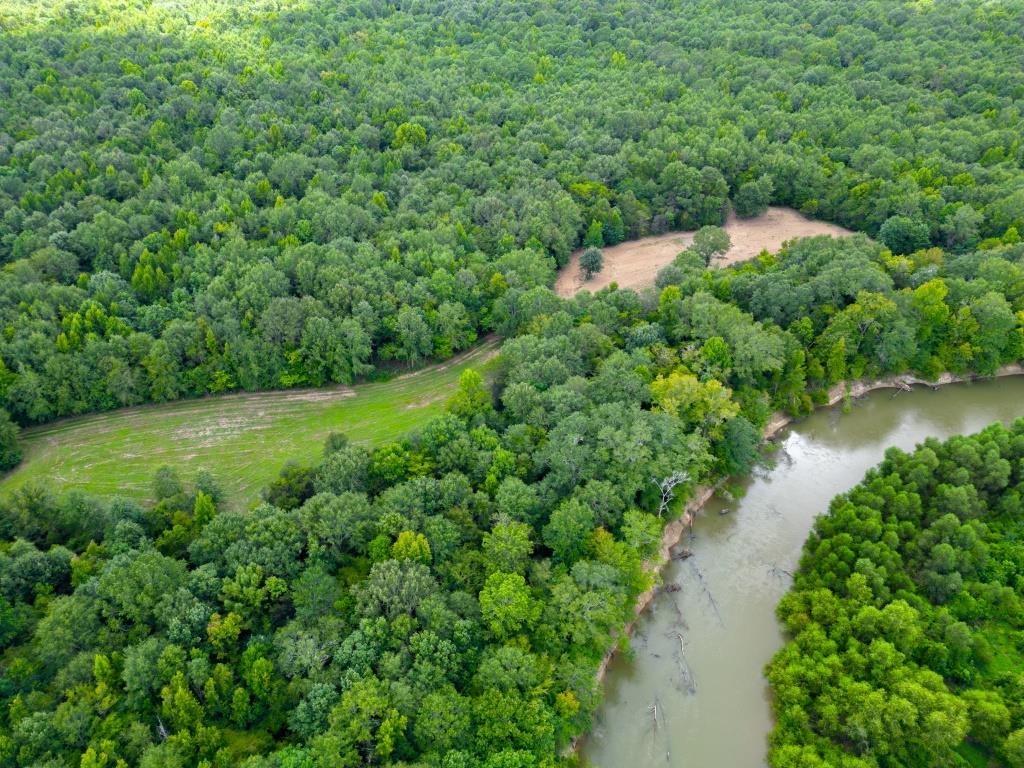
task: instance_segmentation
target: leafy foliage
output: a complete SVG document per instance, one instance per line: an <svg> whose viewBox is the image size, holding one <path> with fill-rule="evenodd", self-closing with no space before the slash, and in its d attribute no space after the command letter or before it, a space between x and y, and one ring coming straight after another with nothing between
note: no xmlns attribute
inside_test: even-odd
<svg viewBox="0 0 1024 768"><path fill-rule="evenodd" d="M703 3L700 12L646 4L257 3L243 11L218 1L113 6L94 0L85 4L11 3L0 42L6 108L0 117L1 396L16 422L211 392L351 381L383 362L449 356L489 329L506 336L495 391L467 372L444 413L410 436L373 448L333 438L316 467L289 466L249 512L227 512L208 483L182 484L173 466L158 474L152 508L27 486L0 508L0 765L259 767L393 765L488 768L552 766L598 704L594 672L652 577L644 567L668 515L701 482L752 466L758 434L776 408L801 415L845 379L905 371L992 371L1024 354L1024 263L1020 130L1019 12L997 4ZM880 679L844 678L847 696L819 715L845 735L844 754L889 745L881 760L947 755L964 737L1019 763L1021 692L1005 693L992 665L1017 653L997 627L976 628L995 604L1017 629L1018 590L1020 553L1008 526L1019 491L1018 433L980 451L932 446L904 494L870 493L864 507L898 509L893 532L879 523L822 550L823 561L842 582L815 622L841 613L844 599L880 603L847 632L890 631L849 660ZM562 301L548 287L577 244L599 247L644 234L721 225L731 199L740 214L756 213L770 199L884 238L810 239L731 270L706 272L704 262L729 245L707 228L645 294L610 289ZM781 743L773 759L813 765L833 730L810 744ZM802 735L813 725L802 702L783 723ZM911 658L918 666L885 689L881 679ZM905 542L915 569L896 581ZM980 683L961 697L946 684Z"/></svg>
<svg viewBox="0 0 1024 768"><path fill-rule="evenodd" d="M586 279L589 279L602 270L603 266L603 253L599 247L592 246L585 249L580 256L580 267Z"/></svg>
<svg viewBox="0 0 1024 768"><path fill-rule="evenodd" d="M494 392L472 371L464 373L445 410L417 433L371 450L333 434L315 467L287 466L253 509L237 513L218 506L219 490L204 476L190 486L169 466L157 473L153 508L71 494L56 498L32 484L0 503L1 742L12 766L50 763L75 768L91 760L144 765L438 765L553 765L569 738L586 728L598 700L594 672L652 578L642 560L657 553L662 527L698 483L751 468L763 426L776 408L805 414L833 383L838 371L860 375L956 367L986 371L1021 357L1024 247L1016 245L958 256L932 251L901 259L869 240L820 238L794 243L777 256L710 274L684 252L680 280L645 294L610 289L564 301L539 287L506 304L508 326ZM819 714L854 752L901 737L893 756L944 754L966 738L1011 760L1020 725L1014 697L991 682L973 699L945 686L998 678L998 665L1015 664L1017 529L994 527L1017 505L1022 425L1013 434L991 430L978 442L954 443L889 463L908 479L894 492L880 479L839 509L895 510L891 530L871 521L864 546L820 544L820 557L836 575L835 595L815 620L820 625L845 598L876 602L877 615L856 613L842 626L895 627L887 645L856 646L857 659L895 671L912 655L919 668L876 695L879 679L850 677L835 707ZM779 727L812 727L803 698ZM839 647L819 629L807 636L815 653ZM984 611L998 602L1011 618L1003 630ZM790 765L792 742L780 743L773 759ZM903 553L918 560L897 571Z"/></svg>
<svg viewBox="0 0 1024 768"><path fill-rule="evenodd" d="M22 426L72 414L217 392L351 382L392 361L413 363L465 349L485 330L506 331L506 306L543 284L577 245L600 247L643 235L721 224L731 200L739 215L754 215L772 201L879 236L898 254L937 244L956 250L1019 239L1024 223L1021 129L1020 9L1012 4L872 2L843 6L824 0L659 6L586 0L465 7L437 0L409 3L250 3L245 12L226 0L127 3L13 0L5 4L0 56L5 108L0 113L0 261L6 266L0 297L0 404Z"/></svg>
<svg viewBox="0 0 1024 768"><path fill-rule="evenodd" d="M920 766L966 764L960 755L968 748L1004 765L1018 765L1024 724L1024 647L1020 642L1024 611L1020 588L1024 565L1021 460L1024 456L1024 419L1007 428L998 423L971 437L955 437L944 443L929 439L910 455L891 448L884 462L853 490L833 500L828 515L819 518L805 548L793 588L778 606L779 616L792 638L767 668L779 721L772 735L771 765Z"/></svg>
<svg viewBox="0 0 1024 768"><path fill-rule="evenodd" d="M22 451L19 443L18 426L11 421L8 413L0 408L0 470L10 469L20 463L22 456Z"/></svg>

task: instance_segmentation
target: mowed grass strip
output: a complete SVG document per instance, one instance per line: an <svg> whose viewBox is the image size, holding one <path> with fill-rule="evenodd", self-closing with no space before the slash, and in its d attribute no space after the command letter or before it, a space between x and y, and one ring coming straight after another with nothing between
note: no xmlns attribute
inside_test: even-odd
<svg viewBox="0 0 1024 768"><path fill-rule="evenodd" d="M227 395L163 404L136 407L59 421L22 432L24 459L20 466L0 480L0 494L36 481L55 491L74 488L102 496L119 495L145 501L150 500L153 475L160 466L170 465L187 481L201 468L211 471L225 491L225 507L246 508L289 459L308 464L317 461L328 433L343 432L355 442L372 446L398 438L420 427L444 409L445 402L456 387L459 375L470 366L484 372L491 367L500 342L493 338L448 361L379 382L347 387Z"/></svg>

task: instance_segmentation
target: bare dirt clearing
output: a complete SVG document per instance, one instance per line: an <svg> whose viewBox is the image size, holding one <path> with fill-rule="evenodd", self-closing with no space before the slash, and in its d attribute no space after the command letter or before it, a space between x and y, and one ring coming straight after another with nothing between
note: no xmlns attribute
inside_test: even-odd
<svg viewBox="0 0 1024 768"><path fill-rule="evenodd" d="M560 296L568 297L581 290L597 291L615 282L621 288L639 289L653 285L656 274L663 267L672 262L677 254L692 244L694 232L670 232L604 248L604 269L588 281L584 281L579 265L580 251L575 252L556 280L555 289ZM819 235L848 236L856 233L842 227L826 222L812 220L790 208L772 207L762 216L749 219L740 219L731 212L724 226L732 242L730 250L713 263L717 266L724 266L756 257L763 249L775 253L785 242L795 238Z"/></svg>

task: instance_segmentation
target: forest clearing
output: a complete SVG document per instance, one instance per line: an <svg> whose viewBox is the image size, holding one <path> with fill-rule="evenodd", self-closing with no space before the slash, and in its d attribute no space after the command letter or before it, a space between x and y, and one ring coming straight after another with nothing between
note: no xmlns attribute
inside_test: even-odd
<svg viewBox="0 0 1024 768"><path fill-rule="evenodd" d="M398 438L423 426L441 411L463 371L471 367L481 370L495 356L499 342L492 338L453 359L398 376L390 380L347 387L243 393L136 407L64 420L23 432L24 458L20 466L0 481L0 491L11 491L33 481L44 482L49 490L78 489L92 494L119 495L140 500L151 499L152 478L159 466L174 465L186 479L202 468L210 471L222 486L227 508L243 508L256 499L260 490L275 477L286 460L310 463L318 460L325 439L331 432L343 432L355 443L373 446Z"/></svg>
<svg viewBox="0 0 1024 768"><path fill-rule="evenodd" d="M588 280L584 280L579 265L580 250L574 251L568 264L560 271L555 288L559 296L569 297L581 290L598 291L614 282L621 288L641 289L653 285L657 272L692 244L695 231L675 231L624 242L603 249L604 268ZM810 219L793 209L774 205L759 216L743 219L730 212L723 227L730 237L731 245L726 254L714 260L714 266L723 267L753 258L763 250L774 253L786 242L796 238L823 235L841 237L855 234L849 229L827 222Z"/></svg>

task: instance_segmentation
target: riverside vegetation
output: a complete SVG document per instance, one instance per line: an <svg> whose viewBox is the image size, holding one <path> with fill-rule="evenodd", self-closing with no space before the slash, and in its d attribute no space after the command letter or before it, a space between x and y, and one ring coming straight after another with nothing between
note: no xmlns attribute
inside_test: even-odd
<svg viewBox="0 0 1024 768"><path fill-rule="evenodd" d="M587 727L599 695L593 672L651 578L641 562L656 550L664 523L696 484L749 469L772 412L807 413L838 381L905 371L990 373L1024 355L1024 262L1020 130L1019 13L994 5L867 4L704 4L699 13L640 3L500 4L479 8L433 4L258 4L246 15L226 3L5 5L0 159L4 160L2 394L18 425L125 404L226 390L347 382L387 359L414 362L463 348L483 329L506 336L493 390L469 370L444 412L409 437L369 448L331 436L317 464L288 466L247 513L226 508L217 478L202 472L182 483L174 466L157 473L152 506L25 485L0 509L0 766L287 768L370 765L511 768L561 765L563 745ZM573 246L721 222L729 198L742 216L779 202L878 236L804 240L741 267L707 272L701 254L686 250L645 293L612 289L561 300L548 287ZM0 428L13 461L13 424Z"/></svg>
<svg viewBox="0 0 1024 768"><path fill-rule="evenodd" d="M599 696L594 671L651 578L641 562L658 548L663 524L692 487L713 477L745 472L756 459L761 428L777 408L804 414L839 380L909 370L992 372L1024 351L1024 245L955 255L932 249L901 258L862 236L797 241L777 256L710 273L698 253L685 252L659 276L660 292L604 291L564 300L541 286L523 294L514 307L515 329L502 347L495 394L472 369L464 373L446 411L409 438L370 450L332 437L318 465L290 467L265 490L264 502L248 512L217 511L218 487L208 475L184 487L170 467L157 475L153 508L71 494L55 498L31 485L11 496L2 510L7 542L0 558L4 650L1 754L8 764L188 766L355 766L369 764L505 767L558 765L561 748L588 725Z"/></svg>
<svg viewBox="0 0 1024 768"><path fill-rule="evenodd" d="M955 437L943 443L931 438L909 454L896 449L854 489L834 499L828 515L819 518L808 541L793 587L777 611L792 639L770 664L767 674L776 698L778 721L772 736L772 765L782 768L793 766L872 766L987 765L1024 766L1024 600L1024 519L1020 500L1024 487L1024 419L1008 427L996 423L977 435Z"/></svg>

